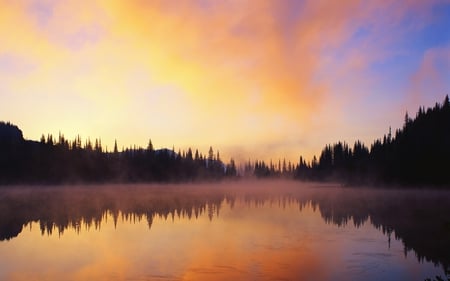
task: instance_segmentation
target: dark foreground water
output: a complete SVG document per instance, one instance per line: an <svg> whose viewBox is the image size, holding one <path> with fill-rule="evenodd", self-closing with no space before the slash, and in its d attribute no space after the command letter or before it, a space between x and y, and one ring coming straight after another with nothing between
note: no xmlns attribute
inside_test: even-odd
<svg viewBox="0 0 450 281"><path fill-rule="evenodd" d="M269 182L244 182L192 185L132 185L0 188L0 280L427 280L447 280L450 276L450 192L433 191L354 188L293 182L273 181Z"/></svg>

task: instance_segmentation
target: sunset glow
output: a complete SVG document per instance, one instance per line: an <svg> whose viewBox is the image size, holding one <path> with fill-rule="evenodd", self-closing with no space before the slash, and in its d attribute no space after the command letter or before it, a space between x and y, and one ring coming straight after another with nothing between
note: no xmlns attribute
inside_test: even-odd
<svg viewBox="0 0 450 281"><path fill-rule="evenodd" d="M125 218L125 214L120 214L116 224L112 215L107 213L101 216L96 226L81 222L80 231L70 228L62 232L41 233L39 223L33 222L26 226L20 236L8 243L0 244L3 255L0 259L0 276L6 280L17 280L44 279L57 280L64 279L77 281L90 280L116 280L137 279L158 280L163 279L186 280L247 280L254 276L261 280L298 279L331 280L337 273L349 275L354 268L348 268L346 262L353 260L352 266L361 271L360 275L373 277L373 270L362 271L354 261L355 251L361 251L361 239L379 242L383 247L378 253L391 254L388 262L378 265L389 273L391 262L399 260L404 262L405 275L412 278L423 271L423 267L432 267L428 264L415 268L415 256L408 256L407 260L402 254L402 244L394 238L388 252L386 237L367 222L358 228L350 222L346 228L340 229L335 225L326 224L321 217L321 213L308 204L300 210L296 202L274 200L261 203L252 202L249 195L246 202L236 200L232 208L223 201L218 215L216 211L211 219L204 213L192 218L169 213L167 218L156 215L150 228L145 215ZM336 237L354 230L353 236L342 243ZM372 264L376 262L376 258L366 258L365 263ZM56 249L49 254L48 248Z"/></svg>
<svg viewBox="0 0 450 281"><path fill-rule="evenodd" d="M176 150L194 147L205 153L211 144L227 162L230 157L243 161L249 158L270 159L286 158L296 161L301 154L310 160L326 144L340 140L352 143L358 138L369 144L387 132L390 126L394 129L402 126L405 112L415 113L420 105L428 106L444 99L450 88L450 0L324 1L316 0L294 1L199 1L40 0L0 0L0 120L10 121L20 127L27 139L39 140L41 134L61 132L71 140L79 133L83 138L101 138L104 145L111 151L116 138L120 147L135 145L146 146L150 137L157 148L174 146Z"/></svg>

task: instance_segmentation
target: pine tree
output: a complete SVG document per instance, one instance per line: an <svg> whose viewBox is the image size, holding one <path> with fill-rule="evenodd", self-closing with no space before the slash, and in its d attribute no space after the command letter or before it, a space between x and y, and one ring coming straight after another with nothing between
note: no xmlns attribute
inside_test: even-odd
<svg viewBox="0 0 450 281"><path fill-rule="evenodd" d="M117 154L118 152L117 140L115 140L114 145L114 151L113 149L114 154Z"/></svg>
<svg viewBox="0 0 450 281"><path fill-rule="evenodd" d="M214 159L214 152L212 146L210 146L208 154L208 161L213 161Z"/></svg>
<svg viewBox="0 0 450 281"><path fill-rule="evenodd" d="M153 151L154 153L154 149L151 139L149 139L149 142L147 147L147 151L152 153Z"/></svg>

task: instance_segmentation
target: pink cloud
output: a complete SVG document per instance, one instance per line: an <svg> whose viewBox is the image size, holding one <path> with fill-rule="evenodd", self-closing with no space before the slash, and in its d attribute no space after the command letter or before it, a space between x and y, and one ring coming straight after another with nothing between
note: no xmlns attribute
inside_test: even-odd
<svg viewBox="0 0 450 281"><path fill-rule="evenodd" d="M431 48L424 53L419 68L412 74L410 87L407 98L408 107L414 109L422 105L432 106L436 102L441 102L444 96L450 92L450 46Z"/></svg>

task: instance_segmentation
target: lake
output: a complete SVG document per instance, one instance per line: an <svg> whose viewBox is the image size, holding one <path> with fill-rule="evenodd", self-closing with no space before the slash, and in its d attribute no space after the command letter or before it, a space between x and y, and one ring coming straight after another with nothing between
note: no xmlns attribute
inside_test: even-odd
<svg viewBox="0 0 450 281"><path fill-rule="evenodd" d="M331 184L305 183L290 181L237 181L224 183L162 185L128 184L51 187L0 187L0 280L427 280L450 279L450 192L440 190L352 188Z"/></svg>

